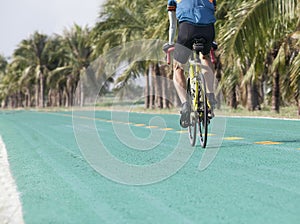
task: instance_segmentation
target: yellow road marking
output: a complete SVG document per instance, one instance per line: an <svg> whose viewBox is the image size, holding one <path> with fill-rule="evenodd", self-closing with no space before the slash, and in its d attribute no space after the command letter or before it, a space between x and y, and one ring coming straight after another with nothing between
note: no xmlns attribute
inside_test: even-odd
<svg viewBox="0 0 300 224"><path fill-rule="evenodd" d="M110 120L106 122L111 122L117 124L127 124L125 122L119 121Z"/></svg>
<svg viewBox="0 0 300 224"><path fill-rule="evenodd" d="M224 140L241 140L245 138L239 137L225 137Z"/></svg>
<svg viewBox="0 0 300 224"><path fill-rule="evenodd" d="M169 131L173 130L173 128L172 128L164 128L160 130Z"/></svg>
<svg viewBox="0 0 300 224"><path fill-rule="evenodd" d="M136 124L133 126L140 127L142 127L146 125L144 124Z"/></svg>
<svg viewBox="0 0 300 224"><path fill-rule="evenodd" d="M95 120L100 121L107 121L105 119L99 118L95 118Z"/></svg>
<svg viewBox="0 0 300 224"><path fill-rule="evenodd" d="M146 128L151 129L158 128L158 126L146 126Z"/></svg>
<svg viewBox="0 0 300 224"><path fill-rule="evenodd" d="M283 144L279 142L267 141L262 141L260 142L255 142L255 144L268 145L270 145Z"/></svg>
<svg viewBox="0 0 300 224"><path fill-rule="evenodd" d="M186 130L180 130L182 131L178 131L176 132L181 134L184 133L188 133L188 131Z"/></svg>

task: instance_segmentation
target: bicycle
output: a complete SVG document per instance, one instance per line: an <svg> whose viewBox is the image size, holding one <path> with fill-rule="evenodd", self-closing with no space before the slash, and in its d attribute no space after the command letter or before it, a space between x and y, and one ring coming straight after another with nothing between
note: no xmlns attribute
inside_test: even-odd
<svg viewBox="0 0 300 224"><path fill-rule="evenodd" d="M192 146L195 146L197 135L197 125L199 128L199 136L201 147L205 148L207 144L208 127L210 120L208 113L211 107L207 98L206 91L206 84L204 76L201 69L201 65L200 52L204 49L204 45L206 40L204 38L194 39L193 49L191 57L189 61L189 68L187 80L187 85L186 89L187 99L189 103L190 107L190 123L188 127L189 138ZM170 54L175 48L174 46L167 49L167 63L170 64ZM210 53L212 57L212 61L215 60L213 56L213 50L217 48L217 45L214 43Z"/></svg>

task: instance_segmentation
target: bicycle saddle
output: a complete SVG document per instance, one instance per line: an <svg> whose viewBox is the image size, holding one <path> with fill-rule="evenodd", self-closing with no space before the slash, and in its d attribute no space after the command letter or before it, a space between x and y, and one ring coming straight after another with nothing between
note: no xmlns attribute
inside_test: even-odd
<svg viewBox="0 0 300 224"><path fill-rule="evenodd" d="M207 42L205 38L201 38L197 39L194 39L193 44L193 50L194 50L198 53L203 51L204 50L204 46L206 42Z"/></svg>

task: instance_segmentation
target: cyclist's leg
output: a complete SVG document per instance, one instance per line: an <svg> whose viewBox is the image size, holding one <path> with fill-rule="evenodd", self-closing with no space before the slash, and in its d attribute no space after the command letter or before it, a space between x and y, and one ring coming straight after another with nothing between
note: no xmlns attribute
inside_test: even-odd
<svg viewBox="0 0 300 224"><path fill-rule="evenodd" d="M189 37L190 29L191 29L190 24L184 23L179 24L177 43L175 44L174 63L174 79L173 77L175 87L182 104L181 112L180 125L185 128L189 126L190 120L190 106L187 100L186 95L186 79L184 71L184 66L186 63L191 53L190 46L191 45Z"/></svg>
<svg viewBox="0 0 300 224"><path fill-rule="evenodd" d="M180 99L182 104L180 121L180 125L184 128L186 128L189 126L190 122L190 106L188 102L187 102L186 83L186 78L184 72L183 64L175 60L174 61L174 75L173 79L175 88Z"/></svg>
<svg viewBox="0 0 300 224"><path fill-rule="evenodd" d="M214 95L215 86L214 85L215 83L214 66L209 55L210 54L201 57L203 58L202 61L203 67L202 69L206 82L207 93L208 99L212 107L215 106L216 102Z"/></svg>
<svg viewBox="0 0 300 224"><path fill-rule="evenodd" d="M188 60L189 57L191 53L191 47L190 34L193 30L193 29L192 25L185 22L179 24L178 31L178 36L177 41L175 45L174 59L174 84L180 99L182 103L185 103L187 99L186 98L186 78L184 74L184 66Z"/></svg>
<svg viewBox="0 0 300 224"><path fill-rule="evenodd" d="M201 55L202 61L202 70L206 81L207 93L214 93L214 67L211 61L209 54L205 55Z"/></svg>
<svg viewBox="0 0 300 224"><path fill-rule="evenodd" d="M182 104L183 103L186 102L186 78L184 72L183 64L182 64L176 60L174 60L174 75L173 80L175 87L175 88L180 99Z"/></svg>
<svg viewBox="0 0 300 224"><path fill-rule="evenodd" d="M201 55L202 59L202 69L204 77L206 81L206 86L207 94L206 94L208 99L210 108L209 115L210 118L214 117L214 113L213 111L217 102L215 98L214 89L215 78L214 71L214 67L210 57L208 53L207 55Z"/></svg>

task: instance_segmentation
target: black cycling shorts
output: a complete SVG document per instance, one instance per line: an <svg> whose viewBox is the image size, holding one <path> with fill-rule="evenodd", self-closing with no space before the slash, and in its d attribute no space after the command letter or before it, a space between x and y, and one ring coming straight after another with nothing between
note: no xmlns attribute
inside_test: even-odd
<svg viewBox="0 0 300 224"><path fill-rule="evenodd" d="M205 38L206 40L206 44L204 45L204 49L202 52L203 56L209 54L213 42L215 37L215 33L214 24L210 24L206 26L201 25L201 26L194 25L187 22L181 22L180 24L179 22L178 35L177 41L175 45L174 59L183 64L185 64L191 54L192 47L194 39Z"/></svg>

